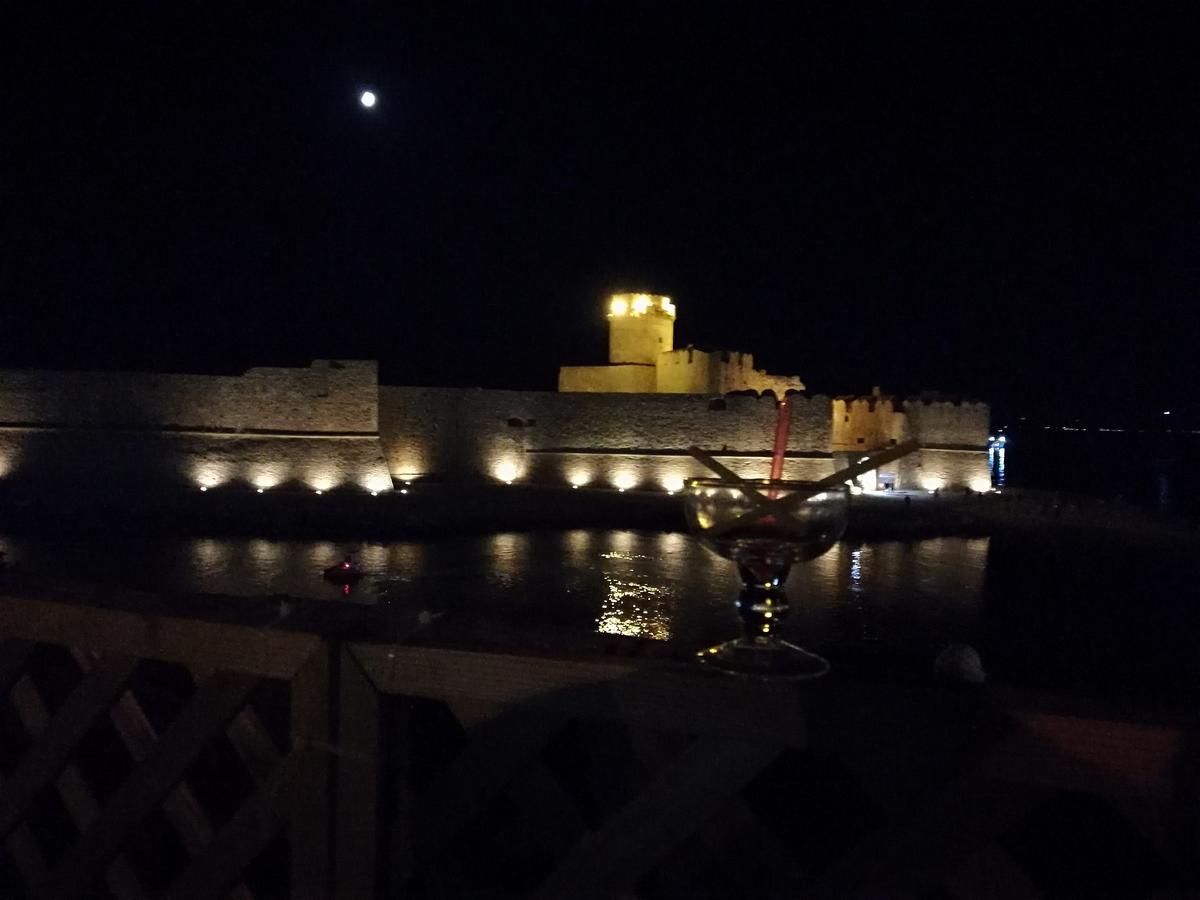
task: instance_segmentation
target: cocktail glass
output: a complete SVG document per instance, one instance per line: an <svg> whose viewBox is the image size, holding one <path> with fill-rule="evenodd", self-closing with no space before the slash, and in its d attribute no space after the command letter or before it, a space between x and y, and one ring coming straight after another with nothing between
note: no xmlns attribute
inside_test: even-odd
<svg viewBox="0 0 1200 900"><path fill-rule="evenodd" d="M799 680L821 677L830 667L825 659L777 636L791 606L784 588L791 567L822 555L843 535L847 522L848 490L845 485L830 487L811 482L789 481L734 482L718 479L698 479L687 485L686 508L691 530L707 548L735 563L744 586L736 604L743 623L743 636L699 651L697 658L702 664L730 673L763 678Z"/></svg>

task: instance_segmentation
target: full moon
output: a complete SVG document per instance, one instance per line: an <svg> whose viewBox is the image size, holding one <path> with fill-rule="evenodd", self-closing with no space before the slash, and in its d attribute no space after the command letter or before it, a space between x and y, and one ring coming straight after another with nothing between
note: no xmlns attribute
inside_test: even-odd
<svg viewBox="0 0 1200 900"><path fill-rule="evenodd" d="M370 108L374 106L377 99L375 94L371 91L363 91L360 95L360 102L363 107Z"/></svg>

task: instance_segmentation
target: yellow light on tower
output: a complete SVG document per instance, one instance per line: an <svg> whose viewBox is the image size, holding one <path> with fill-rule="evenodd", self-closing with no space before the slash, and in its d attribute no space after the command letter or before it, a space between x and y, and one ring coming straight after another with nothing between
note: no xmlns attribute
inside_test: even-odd
<svg viewBox="0 0 1200 900"><path fill-rule="evenodd" d="M610 307L610 314L614 316L624 316L628 311L628 304L626 300L620 297L615 297L611 300Z"/></svg>
<svg viewBox="0 0 1200 900"><path fill-rule="evenodd" d="M670 316L674 316L676 312L675 307L670 297L664 296L660 298L660 303L662 310Z"/></svg>
<svg viewBox="0 0 1200 900"><path fill-rule="evenodd" d="M645 294L638 294L633 301L633 311L635 315L644 315L651 305L651 301L649 296Z"/></svg>

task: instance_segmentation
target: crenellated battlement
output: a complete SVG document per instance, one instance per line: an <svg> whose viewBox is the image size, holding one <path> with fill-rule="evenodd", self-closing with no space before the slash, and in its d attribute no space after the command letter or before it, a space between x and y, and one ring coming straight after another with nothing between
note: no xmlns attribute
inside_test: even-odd
<svg viewBox="0 0 1200 900"><path fill-rule="evenodd" d="M610 297L608 315L610 319L628 317L636 318L645 316L675 318L676 308L670 297L662 295L639 293L627 293L625 294L615 294Z"/></svg>

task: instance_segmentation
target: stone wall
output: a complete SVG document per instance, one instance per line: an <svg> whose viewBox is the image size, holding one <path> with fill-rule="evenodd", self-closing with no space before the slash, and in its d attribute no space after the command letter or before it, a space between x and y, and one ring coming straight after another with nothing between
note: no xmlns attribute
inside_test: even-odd
<svg viewBox="0 0 1200 900"><path fill-rule="evenodd" d="M915 439L922 447L915 453L860 478L860 485L873 490L883 476L891 475L894 488L904 490L930 490L957 487L985 490L991 486L986 449L991 409L984 403L916 397L902 401L879 393L877 389L871 396L834 398L833 402L832 449L850 465L860 454Z"/></svg>
<svg viewBox="0 0 1200 900"><path fill-rule="evenodd" d="M531 482L546 484L569 484L578 487L679 491L691 478L714 477L713 473L685 452L648 453L531 451L527 457L527 476ZM785 460L784 479L815 480L834 473L834 459L829 455L814 455L810 457L790 457ZM770 476L770 459L768 455L736 456L718 452L713 454L719 462L743 478L762 479Z"/></svg>
<svg viewBox="0 0 1200 900"><path fill-rule="evenodd" d="M771 397L644 394L575 394L381 386L380 391L381 440L392 473L560 483L585 480L613 486L660 485L665 481L701 474L686 455L687 447L697 445L733 460L730 468L757 476L765 475L775 430L775 402ZM788 451L795 457L794 470L829 469L830 408L828 397L792 396ZM756 454L755 460L738 455Z"/></svg>
<svg viewBox="0 0 1200 900"><path fill-rule="evenodd" d="M85 486L91 489L147 491L162 488L218 487L225 485L269 488L278 487L329 491L339 489L390 490L391 480L376 436L323 439L297 437L158 431L50 429L6 427L0 430L0 475L21 482Z"/></svg>
<svg viewBox="0 0 1200 900"><path fill-rule="evenodd" d="M909 421L909 427L914 438L924 444L976 448L986 450L990 425L990 407L985 403L966 400L945 400L911 396L904 401L904 411Z"/></svg>
<svg viewBox="0 0 1200 900"><path fill-rule="evenodd" d="M370 361L316 361L306 368L253 368L240 376L220 376L110 372L67 372L36 370L9 370L0 372L0 423L162 427L275 430L290 432L377 432L377 365Z"/></svg>
<svg viewBox="0 0 1200 900"><path fill-rule="evenodd" d="M904 442L910 438L909 424L902 408L897 409L897 402L891 397L871 396L867 397L839 397L832 400L832 448L836 451L869 451Z"/></svg>
<svg viewBox="0 0 1200 900"><path fill-rule="evenodd" d="M651 365L635 364L619 365L559 367L558 391L564 392L623 393L653 393L656 387L656 367Z"/></svg>
<svg viewBox="0 0 1200 900"><path fill-rule="evenodd" d="M966 487L976 491L985 491L991 487L991 475L986 451L946 450L924 448L894 464L899 474L899 487L910 490L940 490L949 488Z"/></svg>
<svg viewBox="0 0 1200 900"><path fill-rule="evenodd" d="M739 391L752 390L760 393L770 390L780 397L789 391L802 391L805 385L798 377L770 375L763 370L755 370L752 354L725 350L706 351L688 347L660 355L657 360L656 391L663 393L698 393L715 395Z"/></svg>
<svg viewBox="0 0 1200 900"><path fill-rule="evenodd" d="M341 488L388 490L391 484L378 436L377 369L373 362L318 361L306 368L253 368L241 377L168 374L20 371L0 372L0 470L5 478L36 483L81 484L118 491L239 484L267 488L277 486L326 490Z"/></svg>
<svg viewBox="0 0 1200 900"><path fill-rule="evenodd" d="M576 393L378 386L374 363L321 361L300 369L258 368L239 377L118 373L0 372L0 477L17 480L110 486L114 491L225 485L269 488L387 490L394 479L492 480L674 490L686 478L707 474L686 453L692 444L707 449L740 475L766 477L776 424L776 400L751 394ZM905 438L908 428L924 449L896 466L899 487L977 485L986 475L987 405L925 399L907 401L904 412L890 412L894 434ZM818 478L834 470L834 404L828 397L791 394L787 477Z"/></svg>

